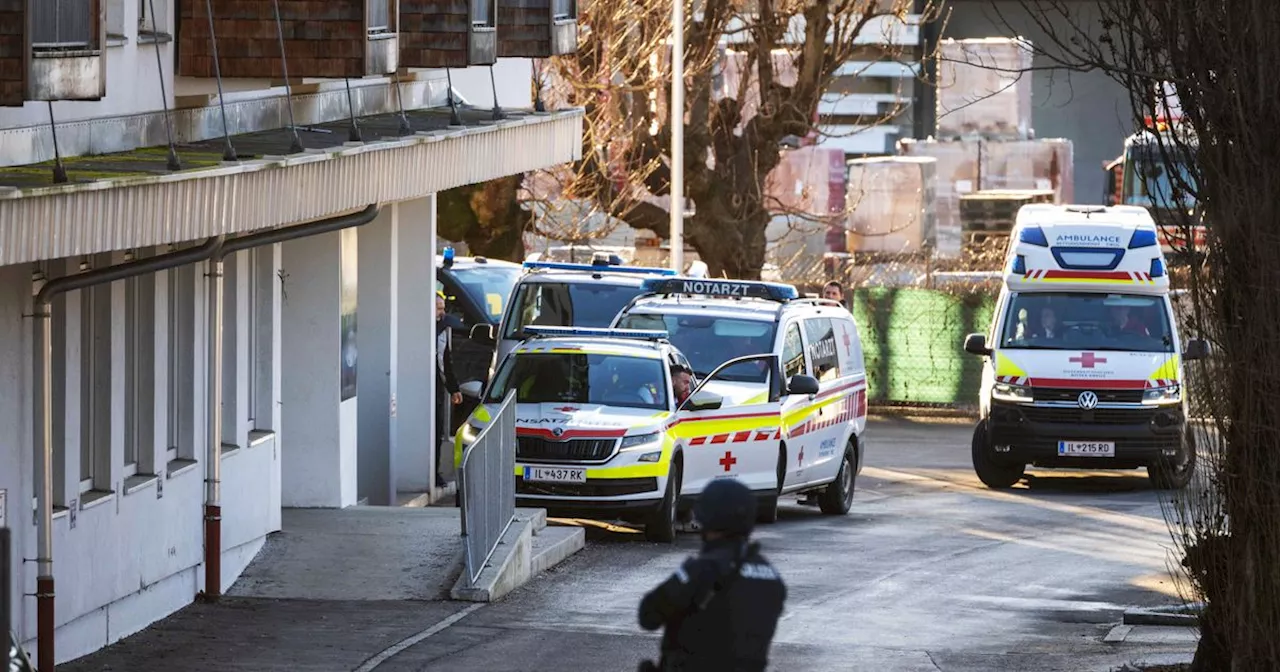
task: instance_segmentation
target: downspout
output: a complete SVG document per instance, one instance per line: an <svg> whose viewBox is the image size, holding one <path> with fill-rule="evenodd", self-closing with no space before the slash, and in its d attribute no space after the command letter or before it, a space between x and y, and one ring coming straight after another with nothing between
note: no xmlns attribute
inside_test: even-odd
<svg viewBox="0 0 1280 672"><path fill-rule="evenodd" d="M205 601L217 601L221 594L221 501L220 485L222 436L223 366L223 325L224 261L227 256L248 249L341 230L364 225L376 218L380 206L373 204L358 212L299 225L270 230L228 240L210 255L209 283L210 305L207 389L208 444L206 454L206 487L204 511L205 551L205 586L202 596Z"/></svg>
<svg viewBox="0 0 1280 672"><path fill-rule="evenodd" d="M136 261L45 281L36 294L33 303L35 350L38 370L34 380L38 402L37 421L34 428L36 446L40 456L36 463L37 491L37 632L38 669L42 672L53 672L55 668L55 595L53 569L52 519L53 473L52 416L52 354L51 305L54 298L64 293L202 261L214 254L223 243L224 237L218 236L209 239L200 246Z"/></svg>

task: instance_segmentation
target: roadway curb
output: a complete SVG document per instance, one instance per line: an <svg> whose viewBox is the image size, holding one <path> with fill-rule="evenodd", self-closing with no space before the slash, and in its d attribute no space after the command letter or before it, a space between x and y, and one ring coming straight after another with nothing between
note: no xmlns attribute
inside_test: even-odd
<svg viewBox="0 0 1280 672"><path fill-rule="evenodd" d="M473 585L468 580L464 559L462 570L450 593L453 600L476 602L493 602L527 583L533 576L557 564L583 548L585 544L585 530L580 528L548 527L545 509L516 509L515 519L500 540L492 556Z"/></svg>
<svg viewBox="0 0 1280 672"><path fill-rule="evenodd" d="M1197 603L1196 604L1126 610L1123 615L1123 625L1176 626L1194 626L1198 624L1198 616L1204 605Z"/></svg>

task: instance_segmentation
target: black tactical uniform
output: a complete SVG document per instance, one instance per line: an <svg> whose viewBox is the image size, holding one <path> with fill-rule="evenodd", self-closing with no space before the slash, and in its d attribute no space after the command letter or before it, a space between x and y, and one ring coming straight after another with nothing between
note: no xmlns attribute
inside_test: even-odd
<svg viewBox="0 0 1280 672"><path fill-rule="evenodd" d="M665 627L662 643L662 660L656 668L650 663L642 664L641 669L659 669L664 671L733 672L761 672L766 669L769 649L786 596L786 588L777 572L759 552L759 545L747 540L755 515L755 501L749 490L737 479L720 479L710 484L695 506L695 516L704 531L704 545L700 554L685 561L673 576L645 596L640 606L639 619L642 627L649 630Z"/></svg>

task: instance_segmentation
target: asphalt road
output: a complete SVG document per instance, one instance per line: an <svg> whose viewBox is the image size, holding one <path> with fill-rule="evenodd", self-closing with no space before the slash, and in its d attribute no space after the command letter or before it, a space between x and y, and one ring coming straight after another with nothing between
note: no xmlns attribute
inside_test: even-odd
<svg viewBox="0 0 1280 672"><path fill-rule="evenodd" d="M1187 643L1101 642L1126 607L1167 604L1176 600L1167 569L1172 545L1161 514L1159 495L1150 489L1144 472L1033 472L1027 484L1006 493L984 489L972 474L968 453L971 424L884 420L871 423L867 461L850 516L833 518L793 503L783 509L777 524L759 527L756 536L789 585L790 598L773 647L773 670L974 671L1029 670L1104 671L1135 661L1185 658L1192 647ZM642 657L656 655L657 639L635 625L638 599L698 547L696 537L686 534L673 546L649 544L636 534L590 530L588 548L501 602L463 613L415 643L405 643L376 667L377 672L415 672L427 670L633 670Z"/></svg>

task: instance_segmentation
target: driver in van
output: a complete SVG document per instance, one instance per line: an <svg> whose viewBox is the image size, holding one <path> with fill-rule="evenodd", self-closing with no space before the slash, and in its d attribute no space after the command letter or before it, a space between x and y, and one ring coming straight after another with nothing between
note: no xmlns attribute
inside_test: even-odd
<svg viewBox="0 0 1280 672"><path fill-rule="evenodd" d="M1112 335L1129 334L1144 336L1150 336L1148 329L1138 320L1132 317L1130 307L1125 305L1119 305L1110 307L1110 314L1112 321L1108 328Z"/></svg>
<svg viewBox="0 0 1280 672"><path fill-rule="evenodd" d="M1052 307L1046 306L1040 309L1039 318L1039 328L1031 333L1031 339L1048 340L1059 338L1061 334L1055 312Z"/></svg>

